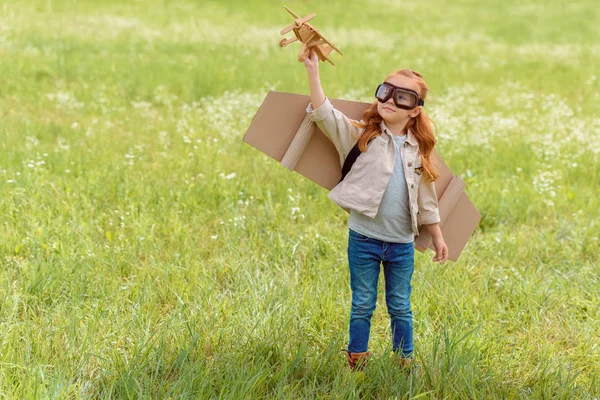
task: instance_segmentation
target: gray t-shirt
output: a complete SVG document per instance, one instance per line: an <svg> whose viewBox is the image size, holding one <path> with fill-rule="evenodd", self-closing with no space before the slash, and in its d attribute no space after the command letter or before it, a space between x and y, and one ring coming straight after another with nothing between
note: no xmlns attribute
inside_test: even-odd
<svg viewBox="0 0 600 400"><path fill-rule="evenodd" d="M403 164L401 158L400 149L406 139L406 135L400 136L392 135L396 146L396 159L393 172L382 198L377 214L374 219L360 213L351 209L350 217L348 221L348 227L357 232L372 238L388 242L399 243L410 243L414 241L414 235L412 227L409 204L408 189L403 169Z"/></svg>

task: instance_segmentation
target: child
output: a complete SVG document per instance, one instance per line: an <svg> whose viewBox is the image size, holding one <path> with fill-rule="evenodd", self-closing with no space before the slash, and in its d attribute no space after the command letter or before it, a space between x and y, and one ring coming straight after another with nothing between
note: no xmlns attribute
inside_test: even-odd
<svg viewBox="0 0 600 400"><path fill-rule="evenodd" d="M309 79L311 99L307 112L310 117L329 138L336 147L342 164L356 143L361 153L345 177L328 195L337 204L350 211L348 249L352 303L349 328L349 341L346 356L351 370L363 370L370 354L368 348L371 319L376 306L377 286L381 263L383 262L387 308L391 319L392 347L402 366L408 366L412 362L413 344L412 312L410 307L411 279L414 268L414 238L418 233L418 226L425 224L432 237L436 253L433 261L443 263L448 259L448 251L439 226L440 220L434 182L439 176L433 166L431 155L436 141L428 118L422 111L428 87L419 73L405 69L390 74L382 84L377 87L376 100L364 112L361 121L353 121L334 108L324 94L320 80L317 54L312 51L304 61Z"/></svg>

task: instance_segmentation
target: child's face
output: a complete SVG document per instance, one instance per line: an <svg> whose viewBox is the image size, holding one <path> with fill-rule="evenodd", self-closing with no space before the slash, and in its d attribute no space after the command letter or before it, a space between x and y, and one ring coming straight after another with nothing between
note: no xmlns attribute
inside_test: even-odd
<svg viewBox="0 0 600 400"><path fill-rule="evenodd" d="M419 106L411 110L407 110L396 107L392 98L390 98L386 103L377 102L377 108L378 112L383 119L386 125L393 126L407 123L409 119L416 116L420 113L422 106ZM403 75L396 74L385 80L388 82L396 86L411 89L419 93L419 85L412 79Z"/></svg>

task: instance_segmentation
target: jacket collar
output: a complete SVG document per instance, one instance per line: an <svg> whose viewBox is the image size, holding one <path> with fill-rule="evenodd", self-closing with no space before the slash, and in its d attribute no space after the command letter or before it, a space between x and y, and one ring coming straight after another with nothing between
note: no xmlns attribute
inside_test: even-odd
<svg viewBox="0 0 600 400"><path fill-rule="evenodd" d="M411 129L408 129L407 134L406 143L407 141L410 145L417 146L418 146L418 143ZM385 121L381 121L381 132L383 132L390 136L390 139L393 135L391 132L387 127L384 122Z"/></svg>

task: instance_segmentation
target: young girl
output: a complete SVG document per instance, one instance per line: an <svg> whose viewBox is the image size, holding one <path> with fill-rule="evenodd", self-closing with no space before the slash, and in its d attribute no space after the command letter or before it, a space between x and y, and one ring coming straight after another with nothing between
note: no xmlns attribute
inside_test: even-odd
<svg viewBox="0 0 600 400"><path fill-rule="evenodd" d="M392 351L398 354L401 366L408 366L412 362L413 344L412 312L410 307L411 279L414 268L414 238L418 233L418 226L426 225L432 237L436 253L433 261L445 262L448 257L448 250L439 227L440 220L434 182L439 176L434 169L431 156L436 141L428 118L422 110L428 89L420 73L405 69L390 74L376 89L376 100L364 112L361 121L353 121L334 108L324 94L320 80L317 54L312 51L304 62L307 69L312 102L307 109L308 115L330 139L338 151L342 165L356 143L361 153L346 176L328 195L337 204L350 211L348 250L352 304L350 316L348 347L345 351L350 369L363 370L369 356L368 345L372 315L376 306L377 286L381 263L383 263L387 308L391 319Z"/></svg>

